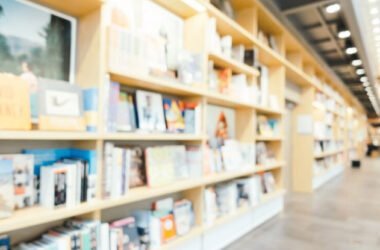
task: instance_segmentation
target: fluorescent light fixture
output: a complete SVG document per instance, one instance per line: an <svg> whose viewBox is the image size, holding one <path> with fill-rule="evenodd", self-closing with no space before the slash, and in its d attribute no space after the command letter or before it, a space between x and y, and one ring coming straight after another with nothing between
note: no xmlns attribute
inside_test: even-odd
<svg viewBox="0 0 380 250"><path fill-rule="evenodd" d="M370 9L370 14L374 15L378 14L379 10L378 12L378 8L374 7Z"/></svg>
<svg viewBox="0 0 380 250"><path fill-rule="evenodd" d="M374 18L373 20L372 18L372 23L373 25L377 25L380 24L380 19L378 18Z"/></svg>
<svg viewBox="0 0 380 250"><path fill-rule="evenodd" d="M198 12L202 12L206 11L205 5L204 7L201 3L196 0L183 0L181 1L188 5L193 9Z"/></svg>
<svg viewBox="0 0 380 250"><path fill-rule="evenodd" d="M341 7L340 4L336 3L328 5L325 7L325 11L330 14L336 13L336 12L340 11Z"/></svg>
<svg viewBox="0 0 380 250"><path fill-rule="evenodd" d="M356 74L358 75L362 75L365 74L365 70L362 68L360 68L356 70Z"/></svg>
<svg viewBox="0 0 380 250"><path fill-rule="evenodd" d="M355 47L349 47L347 48L346 49L346 54L351 55L357 53L357 48Z"/></svg>
<svg viewBox="0 0 380 250"><path fill-rule="evenodd" d="M362 65L362 61L360 59L356 59L352 61L352 65L354 66L358 66Z"/></svg>
<svg viewBox="0 0 380 250"><path fill-rule="evenodd" d="M363 83L368 81L368 78L366 76L362 76L361 78L360 76L360 81Z"/></svg>
<svg viewBox="0 0 380 250"><path fill-rule="evenodd" d="M345 39L351 36L351 32L348 30L343 30L338 32L338 37L341 39Z"/></svg>

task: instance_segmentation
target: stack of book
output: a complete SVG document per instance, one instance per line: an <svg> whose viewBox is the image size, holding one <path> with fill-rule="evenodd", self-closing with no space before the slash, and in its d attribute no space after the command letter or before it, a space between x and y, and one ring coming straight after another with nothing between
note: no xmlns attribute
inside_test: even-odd
<svg viewBox="0 0 380 250"><path fill-rule="evenodd" d="M0 197L1 199L0 218L8 217L12 214L13 210L28 207L39 204L45 207L52 208L64 206L71 207L83 202L89 201L95 199L96 185L96 151L88 150L65 148L67 149L34 149L24 150L24 154L0 155L0 176L1 180L0 185Z"/></svg>
<svg viewBox="0 0 380 250"><path fill-rule="evenodd" d="M186 235L194 225L194 216L193 205L191 201L186 199L182 199L174 202L173 198L167 198L153 202L151 210L141 210L133 211L131 216L114 221L110 223L101 223L100 221L80 220L71 220L64 222L62 226L56 227L49 230L38 239L33 241L17 245L15 249L25 250L34 249L124 249L132 250L137 249L155 249L159 247L178 236ZM10 239L6 234L0 237L0 249L10 249Z"/></svg>
<svg viewBox="0 0 380 250"><path fill-rule="evenodd" d="M185 146L181 145L163 146L148 147L143 149L139 147L129 148L115 146L113 143L106 143L105 146L103 172L103 198L113 198L122 196L127 194L129 189L141 186L156 187L169 184L177 180L181 180L201 177L203 171L202 166L202 152L200 146Z"/></svg>

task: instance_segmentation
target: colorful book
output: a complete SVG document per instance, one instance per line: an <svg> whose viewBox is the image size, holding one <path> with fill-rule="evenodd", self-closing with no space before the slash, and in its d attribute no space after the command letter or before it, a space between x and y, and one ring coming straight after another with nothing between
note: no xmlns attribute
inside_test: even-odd
<svg viewBox="0 0 380 250"><path fill-rule="evenodd" d="M156 93L138 90L136 93L137 113L138 115L139 129L150 132L163 132L166 130L162 100L162 96Z"/></svg>
<svg viewBox="0 0 380 250"><path fill-rule="evenodd" d="M120 228L121 230L121 236L122 236L121 240L122 244L121 243L122 247L121 249L127 250L131 250L140 249L140 240L137 229L134 217L127 217L127 218L115 221L111 223L110 227L113 228Z"/></svg>
<svg viewBox="0 0 380 250"><path fill-rule="evenodd" d="M170 98L164 98L163 100L163 104L166 123L166 125L168 132L183 132L185 129L185 122L184 118L185 102Z"/></svg>
<svg viewBox="0 0 380 250"><path fill-rule="evenodd" d="M142 186L146 184L146 176L144 162L144 153L142 149L138 147L134 147L136 148L129 149L131 155L130 156L130 162L129 167L130 165L129 174L129 187L132 188Z"/></svg>
<svg viewBox="0 0 380 250"><path fill-rule="evenodd" d="M97 130L98 116L99 94L99 89L97 88L89 88L83 90L83 96L84 106L83 104L85 118L86 130L89 132L96 132Z"/></svg>
<svg viewBox="0 0 380 250"><path fill-rule="evenodd" d="M15 199L13 187L14 187L13 178L13 161L11 160L0 159L0 218L5 218L11 216L15 206L14 201Z"/></svg>

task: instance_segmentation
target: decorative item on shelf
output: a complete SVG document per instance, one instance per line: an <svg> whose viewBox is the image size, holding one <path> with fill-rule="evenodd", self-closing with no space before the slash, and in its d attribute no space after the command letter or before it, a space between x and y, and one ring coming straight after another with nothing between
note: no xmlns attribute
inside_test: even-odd
<svg viewBox="0 0 380 250"><path fill-rule="evenodd" d="M0 74L0 129L28 130L31 129L31 115L29 93L29 88L28 84L18 77L8 74Z"/></svg>
<svg viewBox="0 0 380 250"><path fill-rule="evenodd" d="M83 114L83 101L82 90L76 85L61 81L44 79L40 79L39 84L39 92L38 96L39 100L39 122L38 120L39 129L43 130L66 131L85 131L85 124Z"/></svg>

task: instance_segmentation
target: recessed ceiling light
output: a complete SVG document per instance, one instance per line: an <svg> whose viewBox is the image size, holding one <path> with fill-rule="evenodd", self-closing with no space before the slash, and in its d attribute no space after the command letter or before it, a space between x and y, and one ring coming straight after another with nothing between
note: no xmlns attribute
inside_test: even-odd
<svg viewBox="0 0 380 250"><path fill-rule="evenodd" d="M330 14L335 13L339 11L340 11L341 7L340 4L336 3L332 4L331 4L325 7L325 11Z"/></svg>
<svg viewBox="0 0 380 250"><path fill-rule="evenodd" d="M360 76L360 81L363 82L363 83L368 81L368 78L366 76L362 76L361 78Z"/></svg>
<svg viewBox="0 0 380 250"><path fill-rule="evenodd" d="M373 25L377 25L380 24L380 19L378 18L374 18L373 20L372 18L372 23Z"/></svg>
<svg viewBox="0 0 380 250"><path fill-rule="evenodd" d="M340 39L344 39L349 37L351 36L351 32L348 30L343 30L338 32L338 36Z"/></svg>
<svg viewBox="0 0 380 250"><path fill-rule="evenodd" d="M349 47L347 48L346 49L346 54L351 55L357 53L357 48L355 47Z"/></svg>
<svg viewBox="0 0 380 250"><path fill-rule="evenodd" d="M352 65L354 66L358 66L362 65L362 61L360 59L356 59L352 61ZM379 49L380 51L380 48Z"/></svg>
<svg viewBox="0 0 380 250"><path fill-rule="evenodd" d="M358 69L357 68L356 73L357 75L361 75L365 74L365 70L362 68Z"/></svg>
<svg viewBox="0 0 380 250"><path fill-rule="evenodd" d="M378 14L378 8L374 7L370 9L370 14L374 15Z"/></svg>

